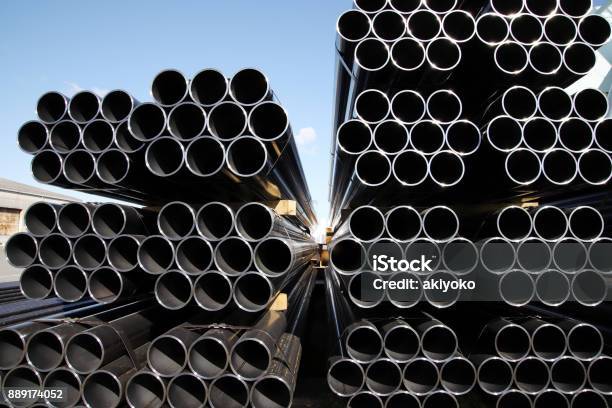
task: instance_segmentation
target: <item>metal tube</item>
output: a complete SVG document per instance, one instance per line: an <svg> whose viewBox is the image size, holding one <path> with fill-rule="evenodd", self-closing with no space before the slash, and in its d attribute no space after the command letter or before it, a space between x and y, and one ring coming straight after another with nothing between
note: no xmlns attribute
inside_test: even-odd
<svg viewBox="0 0 612 408"><path fill-rule="evenodd" d="M418 354L420 350L420 339L418 334L414 328L406 322L400 319L398 319L385 324L382 329L384 333L383 342L385 355L397 363L405 363L415 358Z"/></svg>
<svg viewBox="0 0 612 408"><path fill-rule="evenodd" d="M438 390L440 391L435 391L430 394L426 396L422 403L422 408L459 408L459 402L455 396L444 391Z"/></svg>
<svg viewBox="0 0 612 408"><path fill-rule="evenodd" d="M138 281L138 287L135 283L136 279L129 275L124 274L110 268L100 268L92 272L89 276L87 282L87 290L91 298L99 303L106 304L113 303L124 297L132 295L138 291L143 291L148 289L150 285L147 280L141 277Z"/></svg>
<svg viewBox="0 0 612 408"><path fill-rule="evenodd" d="M107 121L102 119L96 119L86 124L81 131L81 143L90 153L100 153L110 148L113 145L114 131L113 125Z"/></svg>
<svg viewBox="0 0 612 408"><path fill-rule="evenodd" d="M355 108L354 108L356 116L363 121L369 124L374 124L382 122L383 120L387 118L390 112L390 102L386 94L376 89L370 89L362 92L358 95L355 101Z"/></svg>
<svg viewBox="0 0 612 408"><path fill-rule="evenodd" d="M391 209L386 213L384 221L385 229L386 233L394 240L398 242L405 243L410 242L417 238L421 234L423 227L423 222L421 216L417 210L410 206L398 206ZM371 219L366 219L367 223L364 225L370 225Z"/></svg>
<svg viewBox="0 0 612 408"><path fill-rule="evenodd" d="M423 227L423 231L427 237L438 243L447 242L456 236L459 231L459 219L455 211L448 207L444 206L434 206L422 212Z"/></svg>
<svg viewBox="0 0 612 408"><path fill-rule="evenodd" d="M70 238L77 238L88 232L91 226L92 214L94 206L90 204L74 203L70 203L63 206L58 213L58 228L61 233Z"/></svg>
<svg viewBox="0 0 612 408"><path fill-rule="evenodd" d="M569 220L564 211L559 208L554 206L544 205L537 208L532 217L533 229L537 236L547 241L554 242L558 241L565 237L569 229L568 224Z"/></svg>
<svg viewBox="0 0 612 408"><path fill-rule="evenodd" d="M247 382L234 374L225 374L212 381L209 387L209 403L212 408L246 408L249 403L249 386Z"/></svg>
<svg viewBox="0 0 612 408"><path fill-rule="evenodd" d="M216 271L206 271L199 276L194 283L194 292L193 297L200 308L209 311L216 311L224 309L232 301L233 295L233 290L232 283L227 275Z"/></svg>
<svg viewBox="0 0 612 408"><path fill-rule="evenodd" d="M470 273L475 270L479 263L479 252L474 243L470 240L460 237L455 237L446 243L442 251L442 261L445 269L457 275L465 275Z"/></svg>
<svg viewBox="0 0 612 408"><path fill-rule="evenodd" d="M178 139L165 136L157 138L148 145L145 154L145 161L147 169L154 175L161 177L169 177L177 174L184 167L185 155L185 148Z"/></svg>
<svg viewBox="0 0 612 408"><path fill-rule="evenodd" d="M542 23L534 14L518 14L513 16L510 22L510 35L514 40L523 45L531 45L537 43L543 36L544 32Z"/></svg>
<svg viewBox="0 0 612 408"><path fill-rule="evenodd" d="M400 13L393 10L384 10L374 15L372 19L372 32L376 38L386 42L394 42L403 37L406 31L406 25L404 17Z"/></svg>
<svg viewBox="0 0 612 408"><path fill-rule="evenodd" d="M533 353L538 358L545 361L554 361L564 355L567 349L567 338L564 332L560 327L537 318L532 318L521 324L530 333Z"/></svg>
<svg viewBox="0 0 612 408"><path fill-rule="evenodd" d="M38 254L41 263L51 269L58 269L66 265L71 261L73 252L72 249L72 243L65 235L57 234L51 234L42 239L39 245L39 250Z"/></svg>
<svg viewBox="0 0 612 408"><path fill-rule="evenodd" d="M584 388L587 380L587 372L580 360L568 356L564 356L552 363L551 368L551 383L554 387L556 389L565 394L573 394Z"/></svg>
<svg viewBox="0 0 612 408"><path fill-rule="evenodd" d="M514 42L503 42L495 47L494 56L495 66L505 74L515 75L523 72L528 67L528 53L524 45Z"/></svg>
<svg viewBox="0 0 612 408"><path fill-rule="evenodd" d="M120 235L110 241L107 248L107 259L110 266L119 272L129 272L135 270L138 266L138 250L141 242L145 239L143 236Z"/></svg>
<svg viewBox="0 0 612 408"><path fill-rule="evenodd" d="M249 270L253 262L254 255L253 250L247 241L237 237L230 237L220 240L214 251L214 260L215 264L219 270L231 276L236 276Z"/></svg>
<svg viewBox="0 0 612 408"><path fill-rule="evenodd" d="M361 242L351 238L343 238L332 243L330 250L330 264L335 271L344 275L350 275L359 271L365 266L367 261L365 248Z"/></svg>
<svg viewBox="0 0 612 408"><path fill-rule="evenodd" d="M228 370L231 350L238 336L236 332L226 329L209 329L191 344L188 355L188 364L190 369L198 376L205 379L213 379L218 377Z"/></svg>
<svg viewBox="0 0 612 408"><path fill-rule="evenodd" d="M180 374L187 365L188 355L188 351L192 344L200 336L195 332L179 326L154 339L151 343L147 352L147 362L152 371L163 377L175 377Z"/></svg>
<svg viewBox="0 0 612 408"><path fill-rule="evenodd" d="M36 153L31 163L31 169L34 179L39 182L45 184L52 184L65 187L72 185L64 178L62 171L62 157L54 151L50 150L43 150L37 153Z"/></svg>
<svg viewBox="0 0 612 408"><path fill-rule="evenodd" d="M421 408L421 404L418 398L413 394L407 391L399 390L388 397L385 403L385 408Z"/></svg>
<svg viewBox="0 0 612 408"><path fill-rule="evenodd" d="M253 257L253 262L256 269L265 275L271 277L278 277L283 276L310 261L315 257L315 244L311 242L296 242L285 238L269 237L260 241L255 247Z"/></svg>
<svg viewBox="0 0 612 408"><path fill-rule="evenodd" d="M524 6L526 11L536 16L541 17L545 17L549 16L553 14L557 11L558 5L558 0L548 0L544 1L530 0L525 0Z"/></svg>
<svg viewBox="0 0 612 408"><path fill-rule="evenodd" d="M336 26L337 38L336 36L337 64L337 91L336 102L337 108L345 107L348 94L343 88L343 81L347 78L342 74L348 74L343 66L344 62L348 65L352 64L353 60L354 49L358 43L366 38L371 32L371 21L367 14L360 10L354 9L346 11L340 15L337 21ZM345 113L336 112L335 117L340 123L344 120Z"/></svg>
<svg viewBox="0 0 612 408"><path fill-rule="evenodd" d="M565 120L559 125L558 132L559 141L562 146L570 152L581 153L589 149L592 145L594 141L594 132L588 122L579 118L570 118Z"/></svg>
<svg viewBox="0 0 612 408"><path fill-rule="evenodd" d="M592 0L579 0L575 1L569 0L559 0L559 10L565 14L569 16L577 18L585 16L589 12L592 7Z"/></svg>
<svg viewBox="0 0 612 408"><path fill-rule="evenodd" d="M108 92L102 99L100 112L103 118L109 122L114 123L119 123L126 120L131 112L139 103L126 91L119 89Z"/></svg>
<svg viewBox="0 0 612 408"><path fill-rule="evenodd" d="M538 109L541 115L554 122L561 122L559 128L559 135L560 141L563 145L563 140L561 130L565 123L572 120L570 118L573 108L573 104L572 99L564 89L557 87L547 87L539 93L537 100Z"/></svg>
<svg viewBox="0 0 612 408"><path fill-rule="evenodd" d="M139 246L137 255L138 263L145 272L156 275L162 274L172 266L174 262L175 252L173 245L169 240L162 236L149 236L142 241Z"/></svg>
<svg viewBox="0 0 612 408"><path fill-rule="evenodd" d="M549 43L536 43L529 48L529 66L538 74L547 76L552 75L556 75L562 67L563 61L561 50L556 46Z"/></svg>
<svg viewBox="0 0 612 408"><path fill-rule="evenodd" d="M568 218L569 232L578 239L583 241L592 242L600 237L604 233L605 223L604 219L600 211L593 207L589 206L579 206L571 210Z"/></svg>
<svg viewBox="0 0 612 408"><path fill-rule="evenodd" d="M153 408L161 408L166 398L166 388L165 383L160 377L153 373L145 370L141 370L131 377L126 384L125 397L126 401L131 408L141 407L145 406Z"/></svg>
<svg viewBox="0 0 612 408"><path fill-rule="evenodd" d="M510 29L509 24L505 18L499 14L490 12L480 15L476 21L475 33L478 39L484 43L491 46L500 44L508 38Z"/></svg>
<svg viewBox="0 0 612 408"><path fill-rule="evenodd" d="M524 271L520 270L515 270L504 273L500 278L498 284L498 294L503 301L509 305L516 307L524 306L533 300L536 294L536 290L534 278Z"/></svg>
<svg viewBox="0 0 612 408"><path fill-rule="evenodd" d="M189 95L193 101L204 107L211 107L223 101L228 96L228 80L223 73L215 69L207 68L196 73L189 83Z"/></svg>
<svg viewBox="0 0 612 408"><path fill-rule="evenodd" d="M443 149L445 141L445 134L444 129L438 121L428 120L422 120L415 124L410 131L410 144L413 149L426 155L430 155L438 152Z"/></svg>
<svg viewBox="0 0 612 408"><path fill-rule="evenodd" d="M399 122L394 120L385 120L377 125L373 134L373 143L377 148L386 154L391 155L397 154L407 148L409 140L409 133L407 128Z"/></svg>
<svg viewBox="0 0 612 408"><path fill-rule="evenodd" d="M592 47L584 43L575 42L565 47L563 54L563 66L571 73L580 76L588 74L594 67L596 63L596 54Z"/></svg>
<svg viewBox="0 0 612 408"><path fill-rule="evenodd" d="M234 140L243 135L247 128L247 114L244 108L240 105L236 103L227 101L215 105L209 113L208 122L208 128L211 134L222 140Z"/></svg>
<svg viewBox="0 0 612 408"><path fill-rule="evenodd" d="M609 283L605 277L600 273L592 270L584 270L574 275L572 280L571 289L573 297L577 302L584 306L594 307L600 305L607 297Z"/></svg>
<svg viewBox="0 0 612 408"><path fill-rule="evenodd" d="M56 296L67 302L74 302L83 299L87 294L87 284L88 278L84 270L77 267L68 266L61 269L56 272L53 281L53 286Z"/></svg>
<svg viewBox="0 0 612 408"><path fill-rule="evenodd" d="M206 113L202 107L192 102L181 102L173 107L168 115L167 124L168 130L171 135L180 140L191 140L202 135L205 131L207 127L207 118Z"/></svg>
<svg viewBox="0 0 612 408"><path fill-rule="evenodd" d="M145 142L148 142L153 140L160 136L166 130L166 114L162 107L153 103L143 103L133 109L128 118L128 127L129 131L135 139Z"/></svg>
<svg viewBox="0 0 612 408"><path fill-rule="evenodd" d="M570 403L568 399L565 395L558 391L552 389L548 389L536 395L533 401L533 408L544 408L552 406L562 408L570 408Z"/></svg>
<svg viewBox="0 0 612 408"><path fill-rule="evenodd" d="M62 171L65 178L71 183L82 186L100 186L103 184L99 179L96 173L96 159L93 153L85 150L74 150L65 156Z"/></svg>
<svg viewBox="0 0 612 408"><path fill-rule="evenodd" d="M448 150L440 151L432 155L429 161L429 174L432 180L439 186L443 188L456 185L462 181L465 173L465 164L463 159L458 153Z"/></svg>
<svg viewBox="0 0 612 408"><path fill-rule="evenodd" d="M21 232L12 235L6 242L4 246L7 259L11 265L17 268L25 268L35 263L36 260L39 254L39 244L34 236L28 233L21 233Z"/></svg>
<svg viewBox="0 0 612 408"><path fill-rule="evenodd" d="M52 124L58 122L67 115L68 111L69 98L58 92L52 91L44 94L38 99L36 109L37 115L42 122L46 124Z"/></svg>
<svg viewBox="0 0 612 408"><path fill-rule="evenodd" d="M68 105L68 113L71 119L77 123L84 124L90 122L100 115L100 106L101 102L99 97L97 95L90 91L83 90L75 94L71 99Z"/></svg>
<svg viewBox="0 0 612 408"><path fill-rule="evenodd" d="M457 355L443 363L440 369L440 383L443 389L453 395L464 395L470 392L476 384L476 369L473 363L469 360L459 355Z"/></svg>
<svg viewBox="0 0 612 408"><path fill-rule="evenodd" d="M344 347L349 357L361 363L369 363L375 361L382 354L383 348L383 340L381 335L377 328L370 322L365 320L361 320L350 325L345 331Z"/></svg>
<svg viewBox="0 0 612 408"><path fill-rule="evenodd" d="M442 17L442 31L445 36L456 42L461 43L468 41L473 38L476 33L476 22L473 16L468 12L461 10L453 10Z"/></svg>
<svg viewBox="0 0 612 408"><path fill-rule="evenodd" d="M572 398L571 403L571 408L605 408L609 405L605 397L601 394L595 392L594 390L584 389L575 394Z"/></svg>
<svg viewBox="0 0 612 408"><path fill-rule="evenodd" d="M351 211L347 221L338 228L334 234L336 238L340 238L348 234L360 242L369 243L373 242L381 238L385 231L385 218L382 212L374 206L361 206Z"/></svg>
<svg viewBox="0 0 612 408"><path fill-rule="evenodd" d="M251 271L249 272L241 273L239 277L233 283L232 297L235 303L239 308L248 312L256 312L264 310L274 298L275 290L272 280L262 273Z"/></svg>
<svg viewBox="0 0 612 408"><path fill-rule="evenodd" d="M494 149L504 152L510 152L517 148L522 144L523 132L521 123L516 119L506 115L496 117L487 124L486 131L487 140Z"/></svg>
<svg viewBox="0 0 612 408"><path fill-rule="evenodd" d="M558 140L557 131L555 125L549 120L542 118L533 117L526 121L523 126L523 143L530 149L539 153L545 153L552 149L556 144Z"/></svg>
<svg viewBox="0 0 612 408"><path fill-rule="evenodd" d="M609 259L607 255L612 245L612 239L608 238L598 238L589 245L588 252L588 261L592 268L599 272L606 273L612 272L612 266Z"/></svg>
<svg viewBox="0 0 612 408"><path fill-rule="evenodd" d="M421 6L422 2L421 0L389 0L388 5L391 9L395 10L403 14L409 14L417 10Z"/></svg>
<svg viewBox="0 0 612 408"><path fill-rule="evenodd" d="M135 138L130 132L128 128L128 121L126 120L121 122L116 125L114 130L113 141L116 147L122 151L126 153L134 153L141 150L145 144L141 141Z"/></svg>
<svg viewBox="0 0 612 408"><path fill-rule="evenodd" d="M387 4L387 0L376 0L372 1L362 0L353 0L354 5L356 9L360 10L366 13L370 13L372 14L377 13L383 10Z"/></svg>
<svg viewBox="0 0 612 408"><path fill-rule="evenodd" d="M530 395L535 395L545 390L550 382L550 369L544 361L533 357L527 357L517 363L514 369L514 376L516 385L518 389Z"/></svg>
<svg viewBox="0 0 612 408"><path fill-rule="evenodd" d="M407 19L406 26L408 35L420 41L430 41L439 36L442 30L442 23L440 17L436 14L429 10L421 9L410 14Z"/></svg>
<svg viewBox="0 0 612 408"><path fill-rule="evenodd" d="M184 161L187 168L192 174L201 177L209 177L219 174L223 170L226 158L225 148L219 140L209 136L203 136L194 139L186 148Z"/></svg>
<svg viewBox="0 0 612 408"><path fill-rule="evenodd" d="M32 368L26 365L22 365L12 369L3 375L2 387L4 399L8 400L7 388L13 388L40 389L42 386L43 380L40 374ZM13 402L13 406L21 406L26 407L31 405L38 401L38 396L28 396L22 400Z"/></svg>
<svg viewBox="0 0 612 408"><path fill-rule="evenodd" d="M365 382L368 389L376 395L381 396L387 396L392 394L399 389L402 383L402 373L399 365L390 359L386 358L380 358L369 364L366 370L366 378Z"/></svg>
<svg viewBox="0 0 612 408"><path fill-rule="evenodd" d="M448 360L456 353L458 346L458 340L453 330L439 321L435 320L429 320L417 326L417 331L420 332L422 352L425 357L435 362L443 362Z"/></svg>
<svg viewBox="0 0 612 408"><path fill-rule="evenodd" d="M548 41L554 45L563 47L568 45L575 41L578 34L578 27L572 18L562 14L555 14L548 17L544 20L544 35L547 41Z"/></svg>
<svg viewBox="0 0 612 408"><path fill-rule="evenodd" d="M500 274L506 273L512 269L516 262L517 256L515 247L511 241L505 238L498 237L494 237L488 239L481 244L479 252L480 262L484 269L491 273Z"/></svg>
<svg viewBox="0 0 612 408"><path fill-rule="evenodd" d="M518 242L523 240L530 236L533 229L533 221L531 216L528 211L521 207L517 206L507 206L497 216L497 228L500 235L509 240L514 242Z"/></svg>
<svg viewBox="0 0 612 408"><path fill-rule="evenodd" d="M597 89L588 88L573 94L573 100L574 112L581 118L590 122L602 120L607 114L609 109L609 105L606 94Z"/></svg>
<svg viewBox="0 0 612 408"><path fill-rule="evenodd" d="M399 69L397 81L401 84L410 84L414 83L414 78L419 76L419 69L423 69L426 58L425 48L422 42L412 38L404 37L394 42L390 50L390 56L393 67ZM401 113L408 112L410 108L402 107L398 107L401 111ZM401 90L396 95L404 93L417 92L409 90ZM411 112L407 115L414 115L416 112Z"/></svg>
<svg viewBox="0 0 612 408"><path fill-rule="evenodd" d="M248 241L253 242L264 240L272 235L299 240L300 241L308 237L303 230L299 228L284 217L279 216L275 210L259 202L248 202L239 207L234 216L236 229L237 234Z"/></svg>
<svg viewBox="0 0 612 408"><path fill-rule="evenodd" d="M63 395L64 397L60 403L49 398L44 399L50 406L61 407L73 407L80 401L81 393L82 379L80 375L66 368L57 368L47 374L42 384L43 388L52 389L63 389Z"/></svg>
<svg viewBox="0 0 612 408"><path fill-rule="evenodd" d="M450 71L456 68L462 60L462 51L458 44L447 38L437 38L430 42L429 43L426 48L426 58L430 66L437 71Z"/></svg>
<svg viewBox="0 0 612 408"><path fill-rule="evenodd" d="M606 356L596 357L589 365L587 373L589 384L595 391L605 395L612 395L612 383L608 374L612 368L612 358Z"/></svg>
<svg viewBox="0 0 612 408"><path fill-rule="evenodd" d="M333 393L342 397L348 397L357 394L363 386L365 382L365 374L361 365L354 360L340 357L334 357L331 362L327 372L327 383Z"/></svg>
<svg viewBox="0 0 612 408"><path fill-rule="evenodd" d="M496 408L533 408L533 404L529 396L525 393L521 391L517 390L511 390L502 394L497 401Z"/></svg>
<svg viewBox="0 0 612 408"><path fill-rule="evenodd" d="M502 318L498 318L488 323L486 328L492 335L492 343L495 353L504 359L512 362L516 362L522 360L530 353L531 347L531 339L528 331L523 327L517 324Z"/></svg>
<svg viewBox="0 0 612 408"><path fill-rule="evenodd" d="M383 408L383 401L380 397L369 391L361 391L350 397L347 403L347 408L357 408L364 407L379 408Z"/></svg>
<svg viewBox="0 0 612 408"><path fill-rule="evenodd" d="M444 124L448 124L457 120L458 120L462 113L462 102L455 92L448 90L439 90L432 93L428 98L426 103L427 109L427 113L432 120Z"/></svg>
<svg viewBox="0 0 612 408"><path fill-rule="evenodd" d="M176 310L186 307L190 302L193 296L193 284L189 276L179 271L168 271L161 274L156 280L154 292L158 303L167 309Z"/></svg>
<svg viewBox="0 0 612 408"><path fill-rule="evenodd" d="M23 270L20 276L20 289L24 296L29 299L43 299L50 296L53 290L53 276L50 270L45 267L46 266L34 264L27 267Z"/></svg>
<svg viewBox="0 0 612 408"><path fill-rule="evenodd" d="M81 129L79 125L72 121L68 120L62 120L53 125L49 132L49 146L55 151L59 153L68 153L78 148L81 143Z"/></svg>
<svg viewBox="0 0 612 408"><path fill-rule="evenodd" d="M229 94L234 101L245 106L253 106L259 103L272 98L272 91L270 87L269 81L265 74L258 70L253 68L244 68L235 73L232 77L229 83Z"/></svg>
<svg viewBox="0 0 612 408"><path fill-rule="evenodd" d="M413 273L403 272L400 271L392 275L388 278L388 281L397 282L398 288L394 289L387 287L385 293L389 301L396 307L402 309L410 308L416 306L423 298L423 291L421 283L421 278L417 275ZM410 282L411 279L419 285L417 289L406 290L401 288L400 284L406 287L406 282Z"/></svg>
<svg viewBox="0 0 612 408"><path fill-rule="evenodd" d="M588 185L605 185L612 177L612 160L606 152L598 149L590 149L580 154L578 161L578 174Z"/></svg>
<svg viewBox="0 0 612 408"><path fill-rule="evenodd" d="M490 395L501 395L508 391L512 387L513 381L513 369L511 364L506 360L502 358L485 354L474 354L470 356L470 360L477 367L476 372L476 379L479 386L484 392Z"/></svg>
<svg viewBox="0 0 612 408"><path fill-rule="evenodd" d="M373 288L373 284L375 280L380 279L380 275L372 272L362 271L350 277L347 287L348 296L352 302L354 304L358 307L364 309L376 307L384 301L385 295L385 291L375 290Z"/></svg>
<svg viewBox="0 0 612 408"><path fill-rule="evenodd" d="M554 270L550 270L538 274L535 282L536 296L539 301L548 306L559 306L565 303L570 297L571 293L570 282L567 276L562 272Z"/></svg>
<svg viewBox="0 0 612 408"><path fill-rule="evenodd" d="M605 119L597 123L594 130L594 141L599 149L603 150L607 153L612 153L612 144L606 136L612 129L610 125L612 124L612 119Z"/></svg>
<svg viewBox="0 0 612 408"><path fill-rule="evenodd" d="M175 261L180 270L189 275L197 275L209 269L212 264L213 258L212 254L213 250L211 244L205 239L200 237L192 236L184 239L179 242L176 248Z"/></svg>
<svg viewBox="0 0 612 408"><path fill-rule="evenodd" d="M593 47L599 47L605 45L608 41L612 32L609 22L602 16L593 14L585 16L578 21L578 33L581 40Z"/></svg>
<svg viewBox="0 0 612 408"><path fill-rule="evenodd" d="M418 186L425 182L428 176L429 168L429 164L427 159L423 153L415 150L406 150L395 156L393 161L392 172L395 179L403 186Z"/></svg>
<svg viewBox="0 0 612 408"><path fill-rule="evenodd" d="M451 307L458 302L461 295L461 289L459 285L459 278L453 273L445 271L437 271L423 279L428 283L424 283L424 285L434 285L438 282L443 282L443 285L447 285L450 289L446 291L424 291L425 298L429 304L439 309Z"/></svg>
<svg viewBox="0 0 612 408"><path fill-rule="evenodd" d="M196 408L205 406L208 401L208 387L204 381L191 373L181 373L170 380L167 386L167 403L173 408L177 408L181 407L188 408Z"/></svg>
<svg viewBox="0 0 612 408"><path fill-rule="evenodd" d="M137 235L143 233L146 229L143 221L143 217L138 209L134 207L127 206L111 203L105 203L97 206L93 212L92 217L92 229L98 235L106 239L114 239L122 235L133 234Z"/></svg>
<svg viewBox="0 0 612 408"><path fill-rule="evenodd" d="M509 116L519 120L526 120L533 117L536 113L538 108L536 94L528 88L521 86L513 86L504 92L501 98L501 103L504 113Z"/></svg>
<svg viewBox="0 0 612 408"><path fill-rule="evenodd" d="M46 125L40 121L32 120L24 123L19 129L17 138L20 149L26 153L31 154L35 154L42 150L48 145L49 139L49 131Z"/></svg>
<svg viewBox="0 0 612 408"><path fill-rule="evenodd" d="M424 116L426 112L426 102L419 92L411 90L402 90L394 95L391 101L391 113L395 119L405 124L413 124L419 122Z"/></svg>
<svg viewBox="0 0 612 408"><path fill-rule="evenodd" d="M451 123L446 129L445 138L446 144L451 151L460 155L470 155L476 152L479 148L482 140L480 131L476 125L473 122L465 120L459 120Z"/></svg>
<svg viewBox="0 0 612 408"><path fill-rule="evenodd" d="M591 361L598 358L603 351L604 345L604 340L601 331L596 327L590 324L573 320L567 319L559 324L566 333L568 345L568 350L571 355L583 361Z"/></svg>
<svg viewBox="0 0 612 408"><path fill-rule="evenodd" d="M510 180L517 184L525 186L533 184L539 179L542 172L542 163L540 157L533 151L522 147L511 152L506 156L505 165L506 174Z"/></svg>
<svg viewBox="0 0 612 408"><path fill-rule="evenodd" d="M241 177L251 177L262 173L268 161L268 152L263 142L251 136L246 136L235 139L227 148L226 153L226 163L231 172Z"/></svg>
<svg viewBox="0 0 612 408"><path fill-rule="evenodd" d="M183 202L176 201L164 205L159 211L157 219L157 225L159 230L162 235L171 240L181 240L189 236L195 227L195 211L191 206Z"/></svg>
<svg viewBox="0 0 612 408"><path fill-rule="evenodd" d="M184 75L180 71L172 69L167 69L158 73L153 80L151 86L150 93L156 103L164 107L170 107L178 104L188 97L188 81Z"/></svg>
<svg viewBox="0 0 612 408"><path fill-rule="evenodd" d="M101 267L106 262L107 246L105 241L99 236L95 234L86 234L77 239L73 247L73 258L75 263L84 270L91 271Z"/></svg>
<svg viewBox="0 0 612 408"><path fill-rule="evenodd" d="M234 217L233 210L226 204L219 202L211 202L201 206L196 215L196 227L198 234L210 241L219 241L229 236L232 232L234 228Z"/></svg>

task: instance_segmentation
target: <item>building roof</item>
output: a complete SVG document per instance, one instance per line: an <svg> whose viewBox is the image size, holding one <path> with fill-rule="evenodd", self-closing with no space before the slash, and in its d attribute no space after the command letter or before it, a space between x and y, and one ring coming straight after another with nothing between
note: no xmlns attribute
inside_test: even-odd
<svg viewBox="0 0 612 408"><path fill-rule="evenodd" d="M81 201L72 197L52 192L47 190L17 182L8 179L0 178L0 192L6 192L19 194L26 195L43 198L59 200L64 201Z"/></svg>

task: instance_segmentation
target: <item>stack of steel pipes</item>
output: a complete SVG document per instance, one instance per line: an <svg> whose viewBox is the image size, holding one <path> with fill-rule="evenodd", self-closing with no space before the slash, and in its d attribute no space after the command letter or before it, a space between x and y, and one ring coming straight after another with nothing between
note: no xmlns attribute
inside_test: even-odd
<svg viewBox="0 0 612 408"><path fill-rule="evenodd" d="M28 231L12 235L5 245L10 264L24 269L20 281L21 291L28 300L3 305L0 320L0 377L4 400L12 406L46 405L64 408L83 404L92 407L235 407L291 407L301 355L301 340L316 272L310 265L319 248L309 234L316 221L287 114L275 100L266 77L256 69L242 69L229 80L216 70L205 69L189 81L176 70L161 71L154 80L150 91L156 102L139 103L123 90L112 91L101 99L86 90L69 99L53 91L40 97L37 107L39 120L27 122L19 130L18 141L23 150L34 155L31 168L37 181L120 200L127 203L71 203L62 205L40 202L28 207L23 218ZM48 394L19 399L11 389L63 389L62 401Z"/></svg>
<svg viewBox="0 0 612 408"><path fill-rule="evenodd" d="M544 321L533 315L552 314L563 336L565 347L569 342L567 322L606 334L612 327L596 315L610 298L611 238L608 222L611 195L607 187L612 177L608 96L600 90L574 86L572 91L564 89L594 69L597 49L607 43L611 35L610 23L603 17L592 13L590 0L354 0L354 8L340 16L337 23L337 68L330 187L332 237L327 282L330 327L345 340L345 328L353 324L368 326L379 335L354 344L384 344L386 326L393 322L417 332L401 344L424 346L411 319L425 311L443 315L474 370L454 370L451 385L466 385L464 396L431 394L431 400L416 398L409 388L393 399L376 387L406 383L406 374L427 379L425 368L406 368L398 374L388 363L384 378L369 379L353 360L349 343L332 345L329 372L342 373L343 381L327 376L332 392L345 397L358 392L365 382L368 391L347 401L350 407L490 406L494 407L609 406L609 389L598 379L581 382L571 391L561 389L580 366L586 378L591 359L565 355L566 346L553 360L539 359L536 348L547 349L546 340L528 341L536 355L509 370L511 381L499 400L472 386L480 373L473 337L488 321L475 317L487 310L490 318L503 315L526 322ZM381 270L381 256L412 262L429 260L427 270ZM473 288L435 290L434 282L473 284ZM543 388L524 396L522 386L532 379L544 382ZM573 335L574 349L590 341ZM603 326L596 328L581 321L592 319ZM542 378L536 371L539 363L548 373ZM600 371L609 359L603 356L596 371ZM415 347L408 360L419 361ZM415 287L393 285L413 281ZM603 346L608 336L595 338ZM472 315L481 326L472 326Z"/></svg>
<svg viewBox="0 0 612 408"><path fill-rule="evenodd" d="M57 92L45 93L38 101L36 110L40 119L25 123L18 131L18 142L23 151L33 154L32 171L36 181L147 205L162 204L172 200L207 201L222 198L226 201L293 199L297 202L302 222L313 225L315 220L310 197L286 111L276 102L267 77L255 68L239 70L230 80L215 69L204 69L189 80L177 70L163 70L153 80L150 90L155 102L140 103L124 90L111 91L101 99L91 91L82 91L69 98ZM212 182L202 189L180 189L195 182Z"/></svg>
<svg viewBox="0 0 612 408"><path fill-rule="evenodd" d="M475 365L477 372L476 378L481 398L499 408L544 408L553 407L566 408L607 407L610 400L610 376L604 373L611 368L612 358L604 354L604 338L598 327L571 319L553 320L538 318L527 318L513 319L499 318L487 323L469 360Z"/></svg>

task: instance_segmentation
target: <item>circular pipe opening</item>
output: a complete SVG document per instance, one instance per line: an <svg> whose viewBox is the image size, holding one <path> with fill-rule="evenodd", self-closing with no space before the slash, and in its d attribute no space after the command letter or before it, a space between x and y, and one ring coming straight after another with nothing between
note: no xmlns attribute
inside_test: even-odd
<svg viewBox="0 0 612 408"><path fill-rule="evenodd" d="M158 73L152 81L150 93L154 100L160 105L166 107L173 106L181 102L187 97L188 91L188 82L185 76L180 72L169 68Z"/></svg>
<svg viewBox="0 0 612 408"><path fill-rule="evenodd" d="M208 107L213 106L223 101L228 94L228 81L222 72L214 69L203 69L196 74L191 80L189 86L189 93L192 99L197 103L203 106Z"/></svg>
<svg viewBox="0 0 612 408"><path fill-rule="evenodd" d="M138 263L143 270L148 273L158 275L167 271L174 264L174 248L171 242L164 237L160 236L151 236L144 239L139 246L137 254Z"/></svg>

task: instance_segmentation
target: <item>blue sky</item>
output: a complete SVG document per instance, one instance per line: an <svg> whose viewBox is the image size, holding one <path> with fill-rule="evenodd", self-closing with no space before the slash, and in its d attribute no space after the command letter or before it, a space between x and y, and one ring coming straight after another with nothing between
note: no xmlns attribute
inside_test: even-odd
<svg viewBox="0 0 612 408"><path fill-rule="evenodd" d="M342 11L351 7L350 0L221 0L167 1L148 0L128 1L107 0L99 2L67 0L21 0L0 2L0 53L2 86L0 90L0 176L29 184L35 184L29 169L30 157L16 147L16 132L22 123L35 117L35 104L38 97L47 90L58 90L70 95L82 88L102 92L117 88L126 89L142 101L150 100L149 85L155 74L165 68L177 68L189 76L206 67L215 67L230 75L242 67L253 66L262 69L269 77L276 93L289 113L294 133L299 135L301 157L319 218L325 220L328 210L327 197L334 80L334 48L336 19Z"/></svg>

